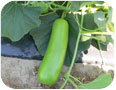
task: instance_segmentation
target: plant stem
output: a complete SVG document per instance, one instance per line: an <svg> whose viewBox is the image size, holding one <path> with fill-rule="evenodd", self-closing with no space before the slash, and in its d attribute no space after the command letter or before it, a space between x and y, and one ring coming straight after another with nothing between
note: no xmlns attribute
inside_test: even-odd
<svg viewBox="0 0 116 90"><path fill-rule="evenodd" d="M68 80L66 79L60 88L61 89L63 89L66 84Z"/></svg>
<svg viewBox="0 0 116 90"><path fill-rule="evenodd" d="M102 61L101 68L103 68L102 65L104 65L102 53L101 54L102 49L100 43L100 42L101 41L97 40L99 50Z"/></svg>
<svg viewBox="0 0 116 90"><path fill-rule="evenodd" d="M66 79L77 89L79 89L77 85L69 78Z"/></svg>
<svg viewBox="0 0 116 90"><path fill-rule="evenodd" d="M84 29L86 31L90 32L93 31L97 31L105 28L107 26L105 25L103 26L102 26L92 30L91 29L87 29L83 27L81 28Z"/></svg>
<svg viewBox="0 0 116 90"><path fill-rule="evenodd" d="M65 0L62 4L62 7L66 2Z"/></svg>
<svg viewBox="0 0 116 90"><path fill-rule="evenodd" d="M71 64L67 73L70 74L71 70L72 70L73 64L74 64L77 53L79 43L81 34L79 30L79 32L77 37L76 46L75 44L75 49L72 60Z"/></svg>
<svg viewBox="0 0 116 90"><path fill-rule="evenodd" d="M71 9L70 8L60 5L59 5L55 3L50 4L53 5L56 7L61 8L67 10Z"/></svg>
<svg viewBox="0 0 116 90"><path fill-rule="evenodd" d="M71 78L78 82L82 85L83 83L79 80L73 76L71 74L70 76Z"/></svg>
<svg viewBox="0 0 116 90"><path fill-rule="evenodd" d="M61 17L62 18L64 18L66 15L67 11L64 11ZM66 7L68 8L70 4L68 0L67 6Z"/></svg>
<svg viewBox="0 0 116 90"><path fill-rule="evenodd" d="M69 9L65 8L53 8L54 11L59 10L69 11Z"/></svg>
<svg viewBox="0 0 116 90"><path fill-rule="evenodd" d="M61 18L64 18L65 16L65 12L66 14L65 10L62 14Z"/></svg>
<svg viewBox="0 0 116 90"><path fill-rule="evenodd" d="M104 35L102 34L107 35L112 35L114 33L109 32L111 33L107 32L88 32L82 31L82 34L100 34Z"/></svg>
<svg viewBox="0 0 116 90"><path fill-rule="evenodd" d="M84 16L82 11L81 14L82 12L81 19L81 27L83 27Z"/></svg>
<svg viewBox="0 0 116 90"><path fill-rule="evenodd" d="M106 25L103 26L95 29L90 29L84 28L84 27L80 25L79 20L77 15L76 13L75 18L78 20L76 21L80 28L84 30L85 31L89 32L93 32L97 31L106 27Z"/></svg>
<svg viewBox="0 0 116 90"><path fill-rule="evenodd" d="M74 64L77 53L78 48L81 35L81 31L82 31L80 28L78 34L76 44L73 56L71 64L67 73L70 74L72 69L73 65ZM81 26L83 26L84 15L82 13L81 19L82 17L81 22ZM75 21L77 21L76 19Z"/></svg>
<svg viewBox="0 0 116 90"><path fill-rule="evenodd" d="M52 12L50 12L45 14L39 15L41 16L45 16L55 13L55 11Z"/></svg>

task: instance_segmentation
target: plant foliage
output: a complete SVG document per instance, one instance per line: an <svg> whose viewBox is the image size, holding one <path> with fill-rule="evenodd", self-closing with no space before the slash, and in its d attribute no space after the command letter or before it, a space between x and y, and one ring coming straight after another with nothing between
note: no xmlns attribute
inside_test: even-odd
<svg viewBox="0 0 116 90"><path fill-rule="evenodd" d="M28 33L32 36L39 53L43 56L44 56L47 48L51 33L52 29L53 22L58 18L62 17L63 16L68 21L69 25L69 38L67 51L64 65L72 65L69 67L72 68L73 63L71 62L78 60L79 57L82 52L87 50L89 48L93 41L97 40L101 42L99 44L106 46L110 43L114 44L113 43L113 41L112 34L109 34L115 31L113 27L114 25L112 21L112 7L102 1L59 1L61 2L55 1L13 1L8 3L4 6L4 7L1 13L1 36L3 37L7 37L13 41L19 41L24 36ZM110 84L112 80L110 75L108 74L105 74L101 75L95 80L87 84L82 84L84 85L79 86L79 88L96 89L104 88ZM78 49L75 57L75 50L76 45L78 45ZM68 77L67 79L75 86L75 85ZM79 36L79 43L77 43L77 39ZM71 69L70 69L68 73L69 75L71 71ZM102 4L106 4L105 8ZM102 49L99 46L100 50Z"/></svg>

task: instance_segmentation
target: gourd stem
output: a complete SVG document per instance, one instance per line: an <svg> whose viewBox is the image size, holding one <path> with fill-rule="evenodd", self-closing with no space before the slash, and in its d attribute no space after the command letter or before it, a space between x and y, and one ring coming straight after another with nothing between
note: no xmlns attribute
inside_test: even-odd
<svg viewBox="0 0 116 90"><path fill-rule="evenodd" d="M67 11L64 11L61 17L61 18L65 18L67 13ZM69 0L67 3L67 6L66 7L68 8L70 4Z"/></svg>

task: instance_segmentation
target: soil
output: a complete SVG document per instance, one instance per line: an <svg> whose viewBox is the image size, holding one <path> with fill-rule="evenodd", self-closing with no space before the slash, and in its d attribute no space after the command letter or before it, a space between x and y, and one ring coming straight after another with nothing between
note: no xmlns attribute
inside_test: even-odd
<svg viewBox="0 0 116 90"><path fill-rule="evenodd" d="M21 89L56 89L60 88L61 84L62 86L63 81L63 77L66 72L67 72L68 68L67 66L63 66L62 72L59 79L57 83L51 86L48 86L40 83L37 79L37 73L39 66L41 63L41 61L37 60L29 60L27 59L21 60L18 58L6 57L2 56L1 59L1 75L2 79L5 84L6 85L12 88ZM102 69L100 64L93 64L95 65L84 63L75 63L72 71L71 74L72 75L77 78L79 78L79 79L82 83L86 83L90 82L98 77L100 74L108 72L112 75L112 79L114 75L113 69L114 71L114 67L106 65L102 66ZM75 87L71 84L68 82L64 88L67 89L74 89ZM77 84L79 84L78 82Z"/></svg>

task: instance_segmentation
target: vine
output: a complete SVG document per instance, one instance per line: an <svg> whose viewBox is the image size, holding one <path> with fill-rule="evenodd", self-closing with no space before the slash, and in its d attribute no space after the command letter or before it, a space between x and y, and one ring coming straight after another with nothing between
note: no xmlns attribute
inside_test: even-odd
<svg viewBox="0 0 116 90"><path fill-rule="evenodd" d="M104 64L103 60L101 44L100 40L102 41L106 41L102 39L102 40L98 38L100 36L111 35L113 34L114 30L113 25L112 23L108 21L109 16L107 15L106 20L107 18L105 25L98 27L94 29L87 29L85 26L84 28L85 11L87 14L87 10L86 3L84 3L84 6L82 6L80 5L78 10L76 12L76 10L78 7L74 5L74 7L71 2L72 1L64 1L59 4L57 3L59 2L51 1L45 1L47 2L41 1L37 1L37 3L32 1L26 1L22 2L18 1L13 1L16 3L14 4L16 5L11 4L14 8L8 8L9 6L7 8L8 11L6 13L4 10L3 14L4 12L3 16L8 16L6 17L12 20L10 21L15 20L14 21L18 20L16 19L18 16L18 18L20 17L21 19L22 22L20 24L19 22L9 25L10 24L6 22L11 20L5 20L7 19L2 17L5 23L1 24L4 25L4 31L6 30L6 26L10 26L10 30L8 28L9 31L7 31L9 33L4 32L3 33L8 37L13 36L10 38L15 40L13 41L17 41L24 36L25 33L29 33L32 32L31 29L38 25L38 26L42 23L40 22L42 21L38 20L39 16L42 16L42 19L45 15L46 16L48 20L48 15L52 15L57 13L57 17L55 17L55 19L51 20L51 17L48 23L51 23L50 25L52 24L51 22L55 20L57 18L59 17L64 19L68 16L66 15L72 14L74 19L74 22L76 22L75 28L77 24L78 28L79 26L79 30L78 34L75 39L77 40L73 42L76 42L74 49L75 50L70 52L74 52L73 57L72 55L72 60L67 72L64 75L64 81L60 88L61 89L63 89L67 83L68 82L69 82L77 89L79 89L79 86L74 82L78 82L81 86L82 85L84 84L77 78L71 75L71 72L74 65L77 53L79 49L79 44L82 36L90 37L85 40L85 41L90 39L94 39L98 41L97 42L99 50L102 60L102 65ZM20 36L20 37L17 37L17 40L15 35L13 38L14 34L14 33L9 34L10 31L11 31L13 30L14 26L17 26L19 25L23 25L18 28L15 27L15 30L13 31L17 31L16 34L18 36ZM103 31L102 29L105 29L107 27L111 28L111 30L112 32ZM31 14L30 11L28 11L30 7L37 7L36 8L36 10L34 9L33 8ZM89 14L91 12L90 8L93 6L90 4L88 10ZM46 38L49 33L48 27L50 30L49 25L47 27L48 33L44 34L46 35ZM18 34L17 32L19 31L19 34L21 29L23 29L21 33L22 33L21 36L19 35ZM15 14L18 10L18 13L20 13L21 17ZM35 42L38 41L38 36L36 36L35 41ZM32 36L33 38L34 36L36 32L35 32L31 34ZM32 12L35 13L36 14L32 15ZM103 15L107 14L105 11ZM25 17L27 21L25 24L25 19ZM74 8L75 11L74 12L72 8ZM14 18L12 15L14 15L16 16ZM17 5L15 4L20 4L22 5ZM26 31L25 31L27 28L29 29ZM42 47L43 45L41 44L40 46ZM83 9L83 7L86 8L86 9ZM13 14L13 13L15 10L15 13ZM28 12L24 14L24 12ZM81 16L80 18L79 16L80 14ZM12 18L10 18L8 17L10 17L12 16ZM24 16L28 16L28 18L26 17ZM80 19L81 18L81 21L79 21ZM15 7L14 7L15 5L17 6ZM8 15L5 14L8 13ZM24 25L21 24L24 23ZM45 27L45 25L42 26ZM16 8L17 8L19 9L15 9ZM28 9L23 9L26 8ZM33 27L30 26L32 25ZM44 49L45 51L45 46ZM10 11L11 9L12 11ZM23 10L23 14L22 12ZM11 13L9 12L13 12ZM35 17L36 15L36 19ZM22 19L23 17L24 19ZM43 19L45 20L47 19ZM47 21L43 21L45 22ZM29 28L27 27L31 27ZM23 32L24 30L25 32ZM44 44L46 44L45 42ZM83 88L85 88L84 86ZM44 6L46 7L43 7ZM46 31L46 28L45 29ZM30 32L29 30L30 29Z"/></svg>
<svg viewBox="0 0 116 90"><path fill-rule="evenodd" d="M88 29L83 27L84 16L83 12L84 12L82 8L81 15L81 24L79 23L78 14L73 14L76 22L79 27L79 30L76 43L73 56L71 64L67 72L67 73L64 74L64 78L65 78L64 82L60 88L61 89L63 89L67 82L68 80L77 90L79 88L75 83L74 81L70 79L70 77L81 84L82 86L83 83L81 81L74 77L70 74L73 66L74 66L74 64L76 57L78 49L78 47L81 35L88 34L86 33L90 34L95 35L93 34L98 35L96 34L101 35L112 35L112 33L106 32L102 32L101 29L104 29L106 27L106 23L104 26L97 28L93 30ZM101 52L102 49L101 48L100 42L101 41L97 40L100 53L102 60L102 66L103 64L103 58Z"/></svg>

